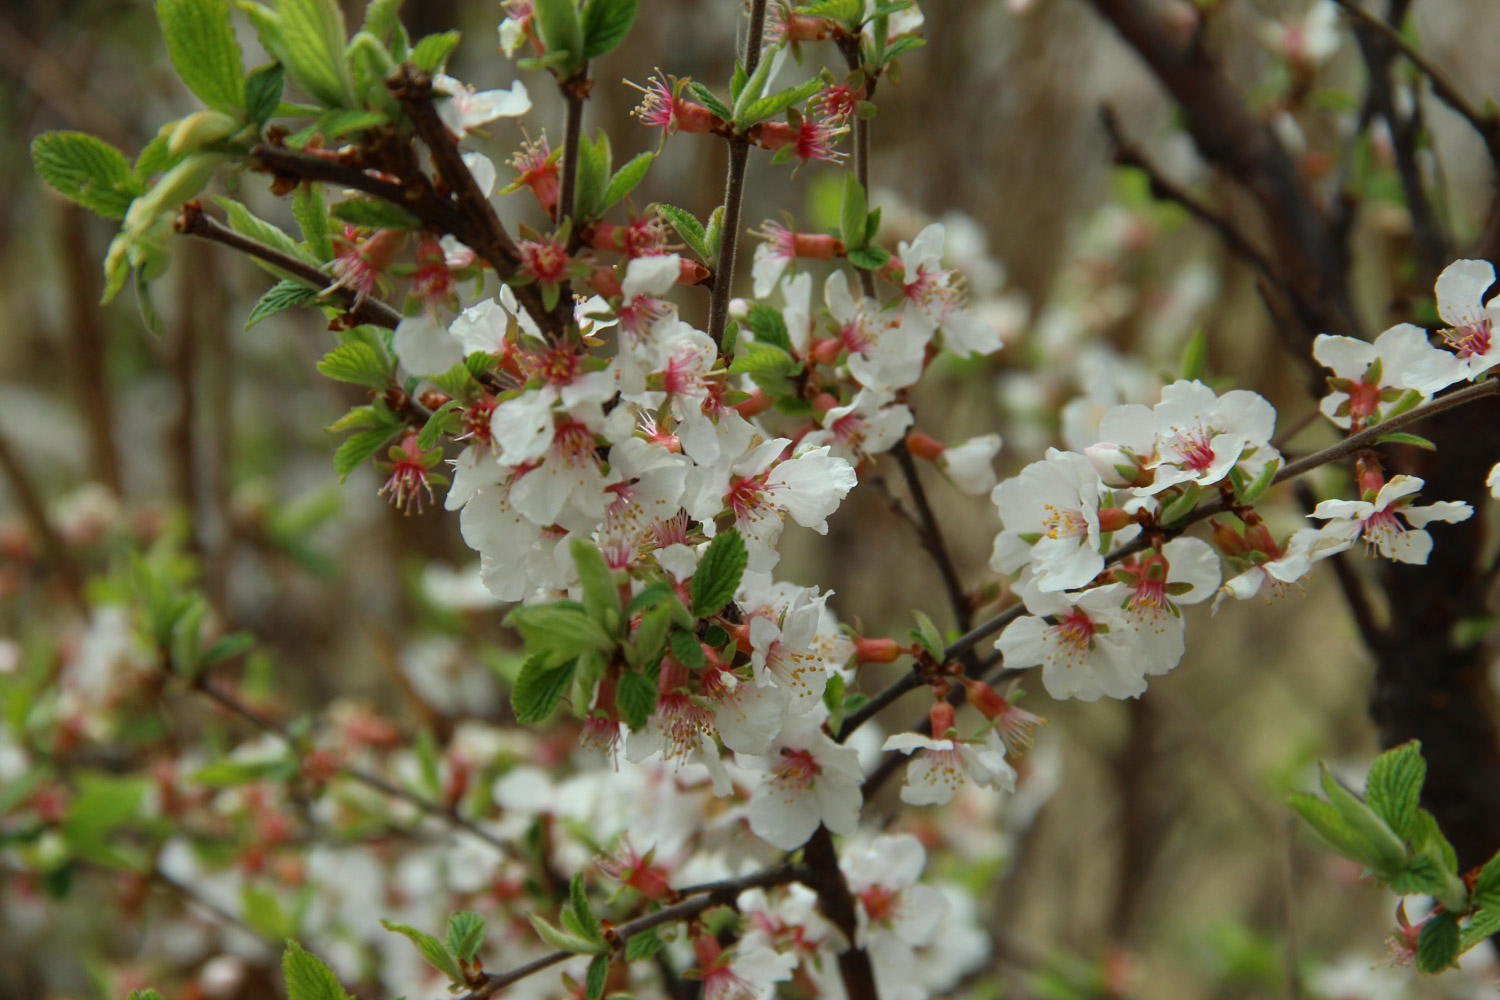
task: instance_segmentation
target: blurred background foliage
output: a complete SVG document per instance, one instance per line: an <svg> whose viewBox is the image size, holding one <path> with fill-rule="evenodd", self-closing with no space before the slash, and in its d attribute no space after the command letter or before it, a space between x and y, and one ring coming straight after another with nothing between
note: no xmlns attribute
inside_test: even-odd
<svg viewBox="0 0 1500 1000"><path fill-rule="evenodd" d="M366 466L338 485L326 426L359 400L359 391L318 377L312 365L334 342L313 315L292 313L243 329L266 276L217 246L182 246L156 292L167 333L149 336L128 297L99 307L100 265L111 227L45 191L26 156L29 139L49 127L87 129L132 152L194 104L170 69L149 3L8 1L0 11L0 117L13 140L0 147L0 458L0 671L16 672L49 635L74 636L72 594L98 598L119 587L125 552L153 546L175 553L176 573L201 580L216 617L262 642L240 684L268 705L316 710L338 700L366 704L443 742L466 717L503 721L509 712L491 666L507 662L502 612L446 597L444 573L472 563L451 515L404 516L377 499L378 474ZM1390 899L1298 830L1281 797L1308 784L1314 759L1330 757L1355 776L1377 747L1368 718L1369 661L1328 578L1320 574L1305 596L1190 613L1187 658L1140 701L1052 704L1037 686L1025 705L1053 720L1033 759L1033 799L999 802L998 811L1040 808L1024 835L947 859L938 870L973 885L994 940L994 962L955 996L1290 997L1288 962L1307 993L1328 996L1466 996L1496 979L1494 966L1419 984L1402 969L1364 978L1391 923ZM1007 351L980 364L942 363L913 396L919 427L947 440L998 430L1007 438L1000 465L1011 472L1059 440L1058 408L1083 387L1067 361L1090 337L1170 373L1194 330L1206 333L1209 373L1267 394L1289 426L1316 406L1311 360L1288 354L1256 291L1253 273L1177 210L1152 204L1139 177L1117 171L1099 113L1104 101L1163 169L1235 211L1234 196L1197 159L1154 80L1084 3L1044 0L1019 16L1004 0L926 0L926 49L903 61L901 83L882 82L873 134L873 200L885 206L885 239L910 238L926 219L962 214L967 246L954 256L1007 329ZM159 973L174 947L152 931L182 901L105 873L79 871L71 887L34 885L0 867L0 997L104 997ZM824 539L800 531L783 546L787 578L833 588L837 613L873 634L903 635L915 606L950 625L937 574L877 486L855 492ZM619 81L644 81L655 68L721 84L742 12L732 0L646 0L632 37L596 65L587 124L609 133L618 163L659 139L627 116L638 95ZM1402 283L1408 222L1375 150L1354 239L1361 310L1376 330L1430 291ZM1484 0L1416 4L1421 44L1471 95L1499 93L1500 5ZM1268 115L1291 91L1286 64L1263 40L1268 23L1303 15L1302 3L1226 0L1215 13L1210 41L1253 103ZM458 25L466 33L450 72L482 89L508 84L515 71L493 48L498 4L424 0L403 10L412 37ZM1478 229L1489 192L1483 150L1445 108L1428 100L1433 159L1447 183L1446 212L1460 235ZM748 222L790 212L805 229L826 226L837 209L838 176L814 165L796 175L752 156ZM677 136L634 201L668 200L705 215L722 195L723 145ZM1360 64L1349 39L1316 73L1319 98L1293 108L1315 173L1318 150L1337 150ZM996 520L990 504L934 486L935 500L967 585L983 585ZM225 177L265 217L286 221L263 176ZM225 724L192 701L163 710L186 733ZM228 997L274 996L270 964L252 966ZM51 558L25 505L43 505L68 558ZM953 816L908 811L900 823L942 840ZM561 120L549 87L534 79L532 123ZM522 138L520 123L496 123L490 150L498 161ZM985 799L961 827L982 832L996 803ZM513 200L506 219L541 224L534 206ZM893 787L867 814L899 817ZM188 958L180 995L205 995ZM1316 426L1292 450L1333 439Z"/></svg>

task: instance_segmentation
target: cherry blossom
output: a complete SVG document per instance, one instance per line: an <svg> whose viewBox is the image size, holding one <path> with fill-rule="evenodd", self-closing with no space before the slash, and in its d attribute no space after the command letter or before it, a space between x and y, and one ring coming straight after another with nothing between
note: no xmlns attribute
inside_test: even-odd
<svg viewBox="0 0 1500 1000"><path fill-rule="evenodd" d="M1408 385L1425 393L1434 393L1458 381L1473 379L1500 363L1500 342L1494 335L1496 322L1500 319L1500 295L1491 298L1487 304L1483 302L1483 293L1495 283L1495 272L1492 264L1483 260L1459 260L1450 265L1440 274L1435 287L1438 314L1447 325L1440 336L1453 353L1435 350L1414 365L1408 378Z"/></svg>
<svg viewBox="0 0 1500 1000"><path fill-rule="evenodd" d="M1424 330L1411 324L1400 324L1385 331L1372 343L1350 337L1322 334L1314 340L1313 357L1335 373L1328 380L1334 391L1320 401L1320 410L1337 426L1348 429L1357 421L1360 428L1383 419L1382 409L1400 398L1409 387L1408 380L1416 364L1434 353Z"/></svg>
<svg viewBox="0 0 1500 1000"><path fill-rule="evenodd" d="M1009 669L1042 665L1044 686L1053 698L1093 701L1101 697L1128 698L1138 697L1146 689L1145 674L1149 664L1132 645L1133 632L1120 605L1126 595L1123 585L1113 584L1075 594L1040 591L1033 583L1019 588L1030 614L1010 623L995 643Z"/></svg>
<svg viewBox="0 0 1500 1000"><path fill-rule="evenodd" d="M508 90L500 89L479 92L446 74L437 74L431 79L435 94L443 95L435 103L439 116L450 131L461 137L468 131L501 117L518 117L527 113L531 108L531 101L524 83L517 79Z"/></svg>
<svg viewBox="0 0 1500 1000"><path fill-rule="evenodd" d="M1221 397L1201 382L1181 380L1163 388L1161 401L1152 411L1156 434L1155 458L1145 466L1155 472L1152 484L1135 489L1139 495L1153 495L1175 484L1191 482L1208 487L1226 478L1236 466L1252 481L1266 464L1280 457L1269 443L1275 424L1275 411L1263 397L1246 390L1232 390Z"/></svg>
<svg viewBox="0 0 1500 1000"><path fill-rule="evenodd" d="M1397 475L1381 486L1372 501L1327 500L1318 504L1310 516L1329 520L1324 530L1332 537L1345 539L1351 543L1363 538L1367 549L1398 562L1426 564L1433 542L1424 527L1433 521L1454 522L1466 520L1474 512L1469 504L1461 502L1443 502L1414 507L1410 501L1423 487L1425 480L1407 475Z"/></svg>
<svg viewBox="0 0 1500 1000"><path fill-rule="evenodd" d="M1099 513L1102 485L1091 463L1081 455L1049 449L1044 460L1027 465L1019 474L998 484L991 494L1005 528L995 539L990 565L999 572L1013 572L1030 563L1038 587L1046 592L1081 587L1103 570Z"/></svg>
<svg viewBox="0 0 1500 1000"><path fill-rule="evenodd" d="M885 741L882 750L916 754L908 765L900 796L902 801L915 806L948 804L967 779L985 788L1015 791L1016 771L1005 761L1006 747L1000 734L990 727L982 740L974 741L950 738L930 738L914 732L894 734Z"/></svg>
<svg viewBox="0 0 1500 1000"><path fill-rule="evenodd" d="M747 807L752 832L781 850L793 850L806 842L821 823L838 835L850 835L856 830L862 798L860 787L862 775L856 750L836 743L823 732L815 716L790 716L766 753L759 759L765 772ZM758 758L743 758L742 762L750 767Z"/></svg>

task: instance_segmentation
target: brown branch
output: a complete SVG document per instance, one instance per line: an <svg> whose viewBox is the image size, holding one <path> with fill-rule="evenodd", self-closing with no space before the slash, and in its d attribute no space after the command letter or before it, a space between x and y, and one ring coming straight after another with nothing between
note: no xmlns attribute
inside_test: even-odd
<svg viewBox="0 0 1500 1000"><path fill-rule="evenodd" d="M958 628L965 631L971 627L973 610L959 578L942 532L941 525L929 502L914 461L903 442L899 442L890 450L901 469L916 508L919 520L918 529L923 545L927 550L940 574Z"/></svg>
<svg viewBox="0 0 1500 1000"><path fill-rule="evenodd" d="M230 247L261 260L289 273L310 287L322 289L329 285L330 279L324 272L282 252L238 233L208 216L197 201L185 203L175 223L176 231ZM336 300L359 322L394 329L402 317L394 308L379 300L368 298L359 299L353 290L337 286L327 293Z"/></svg>
<svg viewBox="0 0 1500 1000"><path fill-rule="evenodd" d="M76 608L87 615L88 608L83 596L82 577L69 551L53 525L39 494L18 455L4 436L0 434L0 470L4 475L13 496L20 507L23 516L40 542L43 550L52 562L68 596Z"/></svg>
<svg viewBox="0 0 1500 1000"><path fill-rule="evenodd" d="M862 1000L878 1000L878 992L870 959L865 950L856 944L858 925L855 903L840 867L831 834L825 826L820 825L804 848L805 873L802 881L818 894L820 907L825 917L841 931L849 947L837 955L840 972L847 997Z"/></svg>
<svg viewBox="0 0 1500 1000"><path fill-rule="evenodd" d="M107 342L104 331L104 317L98 304L100 289L95 255L88 245L87 212L77 204L68 203L61 206L59 217L64 256L64 270L67 287L67 323L72 381L88 439L91 474L118 496L122 494L122 479L118 454L113 437L115 422L111 390L106 371Z"/></svg>

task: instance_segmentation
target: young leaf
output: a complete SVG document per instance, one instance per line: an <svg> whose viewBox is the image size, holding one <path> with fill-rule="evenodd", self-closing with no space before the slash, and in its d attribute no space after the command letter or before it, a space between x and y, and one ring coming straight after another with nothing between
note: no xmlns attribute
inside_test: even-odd
<svg viewBox="0 0 1500 1000"><path fill-rule="evenodd" d="M244 87L244 102L247 116L250 121L262 126L274 115L281 102L285 76L284 69L278 61L255 69L246 79Z"/></svg>
<svg viewBox="0 0 1500 1000"><path fill-rule="evenodd" d="M384 390L389 386L392 376L390 365L381 358L374 348L364 342L352 341L332 349L316 366L318 371L327 377L338 381L361 385L374 390Z"/></svg>
<svg viewBox="0 0 1500 1000"><path fill-rule="evenodd" d="M417 443L419 448L425 451L431 449L436 445L438 435L446 429L451 433L457 428L459 421L458 415L464 407L457 399L450 399L431 414L419 433Z"/></svg>
<svg viewBox="0 0 1500 1000"><path fill-rule="evenodd" d="M225 210L230 226L234 231L275 249L311 267L317 268L321 262L296 240L276 226L257 217L239 202L227 197L216 197L215 201ZM257 263L281 277L291 277L280 269L252 258Z"/></svg>
<svg viewBox="0 0 1500 1000"><path fill-rule="evenodd" d="M529 914L528 918L542 940L553 948L580 954L599 954L605 952L610 948L607 944L589 942L580 937L565 932L537 914Z"/></svg>
<svg viewBox="0 0 1500 1000"><path fill-rule="evenodd" d="M557 707L572 682L576 660L572 660L558 667L548 667L544 658L535 655L526 661L512 691L512 706L518 721L524 724L533 724L545 721Z"/></svg>
<svg viewBox="0 0 1500 1000"><path fill-rule="evenodd" d="M298 306L314 304L320 302L318 292L299 281L288 279L283 279L266 291L256 303L246 320L245 329L249 329L261 320Z"/></svg>
<svg viewBox="0 0 1500 1000"><path fill-rule="evenodd" d="M732 117L732 110L727 106L705 86L697 81L690 81L686 89L715 115L720 118L727 120Z"/></svg>
<svg viewBox="0 0 1500 1000"><path fill-rule="evenodd" d="M348 475L381 450L398 429L388 425L377 427L359 432L341 444L334 454L334 471L341 481L346 480Z"/></svg>
<svg viewBox="0 0 1500 1000"><path fill-rule="evenodd" d="M389 202L356 197L343 200L333 206L331 214L343 221L366 228L419 229L424 225L415 217Z"/></svg>
<svg viewBox="0 0 1500 1000"><path fill-rule="evenodd" d="M600 204L608 180L611 167L611 152L607 136L601 128L596 141L592 143L585 139L579 144L579 163L574 205L561 207L562 214L579 219L592 219L601 211Z"/></svg>
<svg viewBox="0 0 1500 1000"><path fill-rule="evenodd" d="M122 219L133 200L145 190L123 154L111 144L86 133L70 131L49 131L41 134L30 144L34 167L49 186L74 202L105 218Z"/></svg>
<svg viewBox="0 0 1500 1000"><path fill-rule="evenodd" d="M635 671L625 671L620 676L616 692L616 705L624 722L633 730L638 730L644 727L655 708L657 700L656 686L650 679Z"/></svg>
<svg viewBox="0 0 1500 1000"><path fill-rule="evenodd" d="M607 954L600 954L591 960L586 973L584 995L585 1000L602 1000L607 982L610 959Z"/></svg>
<svg viewBox="0 0 1500 1000"><path fill-rule="evenodd" d="M1370 808L1385 820L1395 834L1405 840L1411 839L1412 829L1426 772L1426 765L1421 755L1421 743L1413 740L1378 755L1371 767L1366 784L1365 799Z"/></svg>
<svg viewBox="0 0 1500 1000"><path fill-rule="evenodd" d="M878 270L886 265L891 256L888 251L876 246L866 246L847 251L846 258L849 262L860 269L869 270Z"/></svg>
<svg viewBox="0 0 1500 1000"><path fill-rule="evenodd" d="M866 243L866 229L868 218L866 195L855 174L851 172L846 175L841 206L841 238L847 248L858 248Z"/></svg>
<svg viewBox="0 0 1500 1000"><path fill-rule="evenodd" d="M567 79L579 70L586 59L583 27L576 0L533 0L533 22L549 56L558 56L554 70L560 79Z"/></svg>
<svg viewBox="0 0 1500 1000"><path fill-rule="evenodd" d="M628 961L636 961L651 958L666 945L653 928L629 937L626 944L626 957Z"/></svg>
<svg viewBox="0 0 1500 1000"><path fill-rule="evenodd" d="M461 911L451 915L446 936L446 942L450 951L461 960L470 961L475 957L483 943L485 932L485 922L483 917L476 913L468 911Z"/></svg>
<svg viewBox="0 0 1500 1000"><path fill-rule="evenodd" d="M292 213L302 232L303 241L311 253L319 260L325 262L333 258L335 254L328 211L320 185L312 183L302 183L298 188L292 200Z"/></svg>
<svg viewBox="0 0 1500 1000"><path fill-rule="evenodd" d="M674 658L680 663L692 670L698 669L706 664L706 658L698 638L691 632L679 629L673 632L670 642Z"/></svg>
<svg viewBox="0 0 1500 1000"><path fill-rule="evenodd" d="M750 103L736 114L736 123L743 129L777 115L817 94L824 86L823 81L816 77L798 85L758 99Z"/></svg>
<svg viewBox="0 0 1500 1000"><path fill-rule="evenodd" d="M1381 436L1376 439L1377 444L1393 443L1410 445L1430 451L1436 451L1437 447L1432 441L1422 436L1407 432L1392 432Z"/></svg>
<svg viewBox="0 0 1500 1000"><path fill-rule="evenodd" d="M266 40L268 49L281 58L288 75L299 88L326 107L347 108L356 105L348 64L344 54L347 37L342 11L337 0L277 0L281 53Z"/></svg>
<svg viewBox="0 0 1500 1000"><path fill-rule="evenodd" d="M637 14L638 0L587 0L583 12L584 56L585 60L592 60L617 47L627 34Z"/></svg>
<svg viewBox="0 0 1500 1000"><path fill-rule="evenodd" d="M288 1000L349 1000L334 973L317 957L304 950L293 940L283 953L282 966Z"/></svg>
<svg viewBox="0 0 1500 1000"><path fill-rule="evenodd" d="M571 543L571 550L583 592L583 604L590 617L611 634L618 628L621 620L621 604L619 590L613 574L598 549L589 540L578 538Z"/></svg>
<svg viewBox="0 0 1500 1000"><path fill-rule="evenodd" d="M1440 973L1454 965L1459 954L1460 934L1458 923L1458 915L1452 912L1442 912L1424 922L1419 933L1416 958L1419 971L1430 974Z"/></svg>
<svg viewBox="0 0 1500 1000"><path fill-rule="evenodd" d="M634 157L613 174L609 181L596 212L602 214L629 194L642 180L655 158L655 152L644 152Z"/></svg>
<svg viewBox="0 0 1500 1000"><path fill-rule="evenodd" d="M405 936L415 945L425 961L431 966L447 975L452 982L463 983L466 979L455 957L445 944L434 936L405 924L387 920L381 920L381 924L385 929Z"/></svg>
<svg viewBox="0 0 1500 1000"><path fill-rule="evenodd" d="M597 916L593 912L585 889L582 872L573 875L570 885L570 904L574 917L585 937L595 942L603 942L602 926Z"/></svg>
<svg viewBox="0 0 1500 1000"><path fill-rule="evenodd" d="M685 210L669 204L657 204L657 212L670 223L680 238L704 261L710 261L711 256L705 242L705 232L703 227L693 215Z"/></svg>
<svg viewBox="0 0 1500 1000"><path fill-rule="evenodd" d="M608 650L616 644L614 638L588 614L584 606L567 600L552 603L517 607L506 617L506 623L519 631L531 654L542 657L548 666L556 666L589 650Z"/></svg>
<svg viewBox="0 0 1500 1000"><path fill-rule="evenodd" d="M732 600L748 562L746 547L737 530L729 529L715 537L706 550L691 581L692 612L698 619L715 614Z"/></svg>
<svg viewBox="0 0 1500 1000"><path fill-rule="evenodd" d="M791 355L792 345L788 328L780 310L764 303L753 303L749 308L747 320L757 342L777 347Z"/></svg>
<svg viewBox="0 0 1500 1000"><path fill-rule="evenodd" d="M228 5L222 0L157 0L156 11L173 65L188 88L209 107L229 114L245 108L246 90L241 51L230 22Z"/></svg>
<svg viewBox="0 0 1500 1000"><path fill-rule="evenodd" d="M1180 365L1181 371L1180 379L1193 380L1202 378L1206 369L1208 342L1206 331L1200 328L1191 335L1184 348Z"/></svg>

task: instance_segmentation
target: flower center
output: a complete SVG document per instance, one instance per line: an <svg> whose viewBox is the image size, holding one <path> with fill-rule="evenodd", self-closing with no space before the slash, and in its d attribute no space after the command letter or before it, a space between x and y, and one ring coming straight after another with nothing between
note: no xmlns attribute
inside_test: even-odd
<svg viewBox="0 0 1500 1000"><path fill-rule="evenodd" d="M1488 316L1471 319L1455 328L1443 331L1442 336L1446 343L1453 348L1460 358L1467 358L1474 355L1483 355L1489 352L1491 343L1493 322Z"/></svg>
<svg viewBox="0 0 1500 1000"><path fill-rule="evenodd" d="M737 519L742 521L752 519L755 515L767 513L774 509L766 482L768 473L762 473L756 476L737 479L732 483L726 499Z"/></svg>
<svg viewBox="0 0 1500 1000"><path fill-rule="evenodd" d="M1082 610L1076 608L1050 629L1059 639L1071 654L1081 656L1091 645L1096 629L1094 623Z"/></svg>
<svg viewBox="0 0 1500 1000"><path fill-rule="evenodd" d="M878 885L873 885L859 894L869 919L873 922L885 922L893 915L899 900L899 893Z"/></svg>
<svg viewBox="0 0 1500 1000"><path fill-rule="evenodd" d="M782 749L783 758L781 764L772 772L772 779L778 786L795 788L804 790L811 787L819 769L811 752L805 749Z"/></svg>
<svg viewBox="0 0 1500 1000"><path fill-rule="evenodd" d="M1045 514L1042 522L1047 536L1054 539L1087 536L1089 524L1080 509L1060 508L1050 504L1044 506Z"/></svg>
<svg viewBox="0 0 1500 1000"><path fill-rule="evenodd" d="M1206 472L1214 462L1211 433L1205 428L1200 427L1190 431L1178 430L1173 439L1173 447L1177 454L1179 464L1200 474Z"/></svg>

